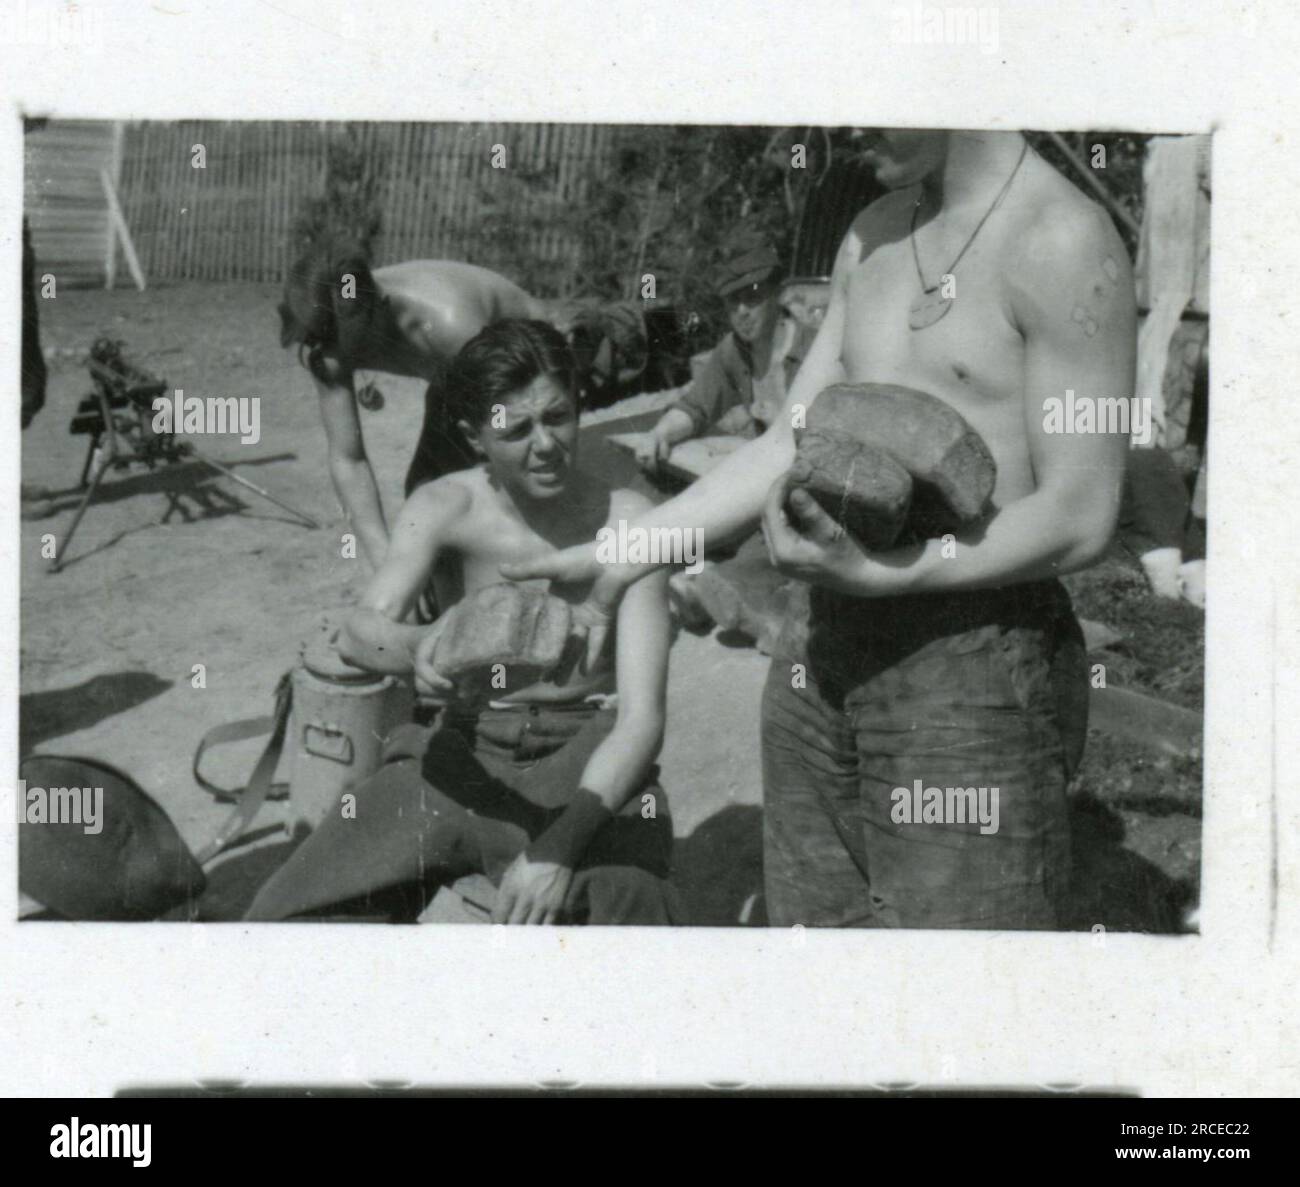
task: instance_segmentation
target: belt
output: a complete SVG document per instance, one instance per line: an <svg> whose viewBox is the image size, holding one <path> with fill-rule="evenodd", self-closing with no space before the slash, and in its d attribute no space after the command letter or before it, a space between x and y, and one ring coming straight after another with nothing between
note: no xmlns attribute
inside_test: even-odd
<svg viewBox="0 0 1300 1187"><path fill-rule="evenodd" d="M445 712L448 718L464 720L474 720L488 713L508 713L527 714L534 717L547 713L587 712L617 708L618 700L617 693L593 693L577 701L553 702L523 702L489 701L484 705L469 706L454 702L446 706Z"/></svg>
<svg viewBox="0 0 1300 1187"><path fill-rule="evenodd" d="M542 712L563 712L588 711L593 708L603 710L617 707L617 693L604 694L596 693L584 697L581 701L561 702L521 702L487 701L487 709L497 712L527 712L534 716L538 715Z"/></svg>

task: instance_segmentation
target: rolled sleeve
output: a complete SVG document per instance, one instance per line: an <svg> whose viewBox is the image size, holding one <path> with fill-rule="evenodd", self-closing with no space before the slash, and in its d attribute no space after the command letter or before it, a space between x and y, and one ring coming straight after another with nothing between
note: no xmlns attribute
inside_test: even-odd
<svg viewBox="0 0 1300 1187"><path fill-rule="evenodd" d="M740 361L729 334L713 350L700 374L680 399L670 406L681 410L691 418L694 436L701 435L732 408L749 402L736 373Z"/></svg>

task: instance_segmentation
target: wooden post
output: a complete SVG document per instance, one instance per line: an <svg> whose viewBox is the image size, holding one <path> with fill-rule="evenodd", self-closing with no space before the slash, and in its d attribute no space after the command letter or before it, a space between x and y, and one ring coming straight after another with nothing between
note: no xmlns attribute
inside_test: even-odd
<svg viewBox="0 0 1300 1187"><path fill-rule="evenodd" d="M1145 200L1140 262L1146 276L1146 293L1149 311L1139 330L1135 393L1151 410L1154 431L1151 444L1166 445L1167 422L1164 395L1164 381L1172 338L1193 295L1196 262L1197 156L1200 136L1155 136L1148 142L1144 170Z"/></svg>
<svg viewBox="0 0 1300 1187"><path fill-rule="evenodd" d="M122 121L114 121L112 126L110 154L108 172L114 187L120 184L123 148L124 125ZM111 214L107 225L105 249L105 288L114 289L117 258L117 238Z"/></svg>
<svg viewBox="0 0 1300 1187"><path fill-rule="evenodd" d="M124 254L134 282L138 290L144 291L146 284L125 220L123 216L112 179L107 169L101 169L100 176L109 208L110 226L121 239Z"/></svg>

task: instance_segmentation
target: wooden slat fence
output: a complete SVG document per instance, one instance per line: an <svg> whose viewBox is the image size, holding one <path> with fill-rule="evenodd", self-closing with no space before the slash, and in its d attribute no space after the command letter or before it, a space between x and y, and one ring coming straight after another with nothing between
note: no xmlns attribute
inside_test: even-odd
<svg viewBox="0 0 1300 1187"><path fill-rule="evenodd" d="M558 264L570 256L577 241L573 224L593 172L607 168L616 130L605 126L562 124L359 123L350 125L315 123L182 121L132 124L126 128L120 180L120 197L146 276L163 279L280 281L286 265L292 221L304 200L323 191L327 142L346 127L377 170L383 223L376 247L376 264L411 258L459 258L497 269L518 280L527 275L540 296L570 296L573 280ZM492 167L494 145L505 147L505 169ZM195 145L203 145L205 168L194 168Z"/></svg>

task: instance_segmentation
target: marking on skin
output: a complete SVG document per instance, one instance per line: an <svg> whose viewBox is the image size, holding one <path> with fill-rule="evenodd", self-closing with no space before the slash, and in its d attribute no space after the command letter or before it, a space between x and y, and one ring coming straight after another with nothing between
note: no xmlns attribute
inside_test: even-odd
<svg viewBox="0 0 1300 1187"><path fill-rule="evenodd" d="M1102 260L1101 268L1109 283L1098 281L1093 284L1087 302L1076 303L1072 310L1071 316L1072 320L1082 326L1086 335L1091 338L1098 332L1099 326L1100 308L1109 296L1111 289L1117 281L1119 273L1118 265L1113 257L1108 255Z"/></svg>

